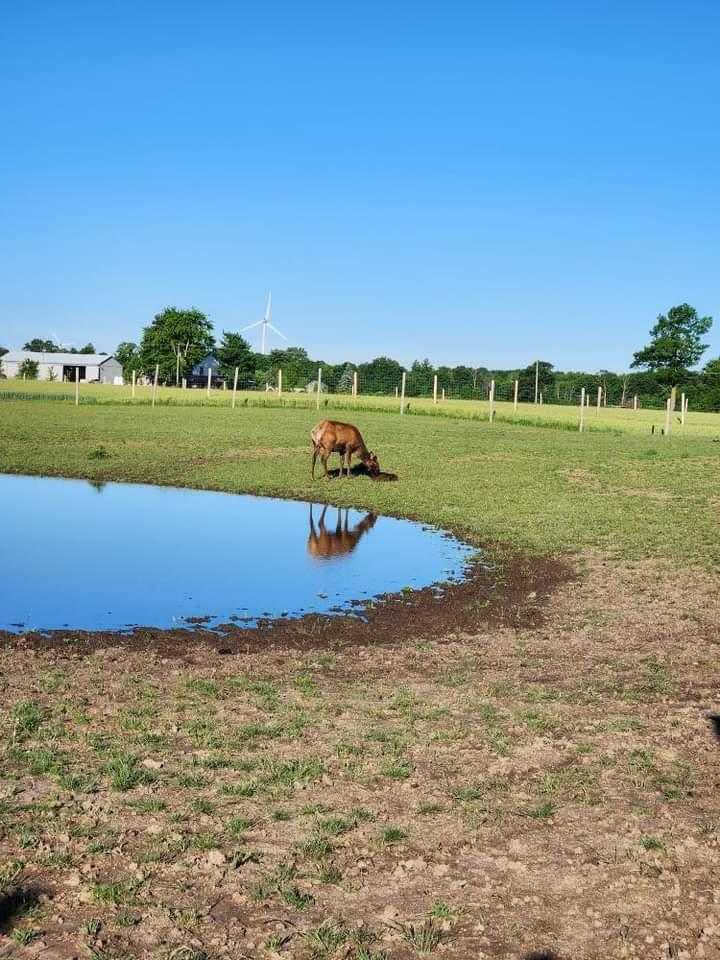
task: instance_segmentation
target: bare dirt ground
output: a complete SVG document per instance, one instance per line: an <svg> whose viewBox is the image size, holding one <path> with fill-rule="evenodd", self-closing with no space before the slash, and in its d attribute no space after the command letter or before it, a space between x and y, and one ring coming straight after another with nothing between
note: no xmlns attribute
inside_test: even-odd
<svg viewBox="0 0 720 960"><path fill-rule="evenodd" d="M720 601L717 577L700 568L684 570L655 562L619 563L588 554L571 561L577 576L556 576L549 598L530 578L505 613L472 623L462 615L453 630L420 609L375 634L292 638L244 649L185 638L179 657L168 644L60 642L48 647L5 640L0 677L0 956L23 958L346 958L352 960L553 956L560 958L720 958L720 747L707 716L720 708ZM491 603L479 587L461 605L478 613Z"/></svg>

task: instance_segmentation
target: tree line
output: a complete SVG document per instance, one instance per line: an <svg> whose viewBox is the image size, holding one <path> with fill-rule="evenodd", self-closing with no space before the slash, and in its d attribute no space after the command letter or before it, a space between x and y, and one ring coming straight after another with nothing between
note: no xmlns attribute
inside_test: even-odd
<svg viewBox="0 0 720 960"><path fill-rule="evenodd" d="M393 358L383 356L361 364L346 361L335 365L310 357L301 346L274 350L266 355L255 352L241 333L225 330L217 343L208 317L198 309L165 308L144 330L140 343L122 342L114 354L123 367L124 377L153 376L157 365L162 384L180 384L208 354L218 358L220 377L231 383L237 367L240 386L260 389L277 386L277 371L282 368L283 390L316 390L318 368L322 369L322 389L330 392L351 393L356 372L361 393L381 395L393 394L405 372L407 397L432 396L434 377L448 398L486 399L493 379L498 399L511 399L517 379L519 400L526 402L538 399L554 403L576 403L583 387L594 394L600 387L606 404L631 406L635 395L644 406L662 406L672 388L684 391L695 410L720 410L720 356L697 368L708 346L703 340L712 325L712 317L700 315L686 302L660 315L651 330L648 344L634 354L628 372L598 371L558 371L550 361L538 360L522 368L496 369L463 365L435 367L428 359L415 361L408 369ZM45 352L57 352L48 348L52 341L30 340L24 349L39 349L33 345L42 344ZM79 352L95 352L90 343Z"/></svg>

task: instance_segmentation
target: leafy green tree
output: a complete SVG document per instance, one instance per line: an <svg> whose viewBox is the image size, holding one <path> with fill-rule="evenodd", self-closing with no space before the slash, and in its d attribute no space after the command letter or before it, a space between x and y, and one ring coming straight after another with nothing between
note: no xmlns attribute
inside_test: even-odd
<svg viewBox="0 0 720 960"><path fill-rule="evenodd" d="M305 349L300 347L289 347L283 350L277 349L272 351L269 357L260 355L258 364L259 368L272 370L272 375L268 382L275 382L277 369L281 367L283 374L283 388L289 390L297 388L305 388L308 382L317 378L317 370L321 363L310 359Z"/></svg>
<svg viewBox="0 0 720 960"><path fill-rule="evenodd" d="M51 340L39 338L33 338L24 344L22 349L27 351L34 352L57 353L62 352L62 348Z"/></svg>
<svg viewBox="0 0 720 960"><path fill-rule="evenodd" d="M650 332L651 341L645 348L635 353L631 364L632 368L644 367L656 374L658 381L669 387L677 387L688 375L689 369L697 364L709 345L702 342L702 337L710 330L713 321L711 316L700 317L695 309L686 302L670 309L666 315L659 315L656 323Z"/></svg>
<svg viewBox="0 0 720 960"><path fill-rule="evenodd" d="M337 383L336 389L338 393L351 393L353 388L354 376L354 366L350 363L345 364Z"/></svg>
<svg viewBox="0 0 720 960"><path fill-rule="evenodd" d="M234 369L239 367L239 380L243 381L253 376L255 365L255 355L246 339L240 333L224 331L220 342L216 350L216 355L220 365L220 376L231 381L234 377Z"/></svg>
<svg viewBox="0 0 720 960"><path fill-rule="evenodd" d="M360 389L366 394L394 394L395 388L400 386L402 375L404 369L396 360L386 357L379 357L359 366Z"/></svg>
<svg viewBox="0 0 720 960"><path fill-rule="evenodd" d="M535 402L536 363L532 363L518 374L519 385L518 394L520 400L528 402ZM537 365L538 393L542 393L544 398L549 398L555 379L553 364L545 361L539 361Z"/></svg>
<svg viewBox="0 0 720 960"><path fill-rule="evenodd" d="M142 370L142 366L138 346L133 342L121 342L118 346L114 354L115 357L122 366L123 370L123 376L125 380L131 380L133 371L138 372Z"/></svg>
<svg viewBox="0 0 720 960"><path fill-rule="evenodd" d="M0 358L10 351L8 349L1 346L0 347Z"/></svg>
<svg viewBox="0 0 720 960"><path fill-rule="evenodd" d="M79 354L96 354L96 349L92 342L88 342L86 345L79 349L73 348L68 352Z"/></svg>
<svg viewBox="0 0 720 960"><path fill-rule="evenodd" d="M33 380L37 380L39 369L39 365L37 361L30 359L25 359L20 365L18 369L18 375L24 379Z"/></svg>
<svg viewBox="0 0 720 960"><path fill-rule="evenodd" d="M432 387L435 370L428 358L421 361L414 361L407 376L406 391L407 395L412 396L429 396L432 392Z"/></svg>
<svg viewBox="0 0 720 960"><path fill-rule="evenodd" d="M720 410L720 357L719 357L708 362L705 366L700 377L701 403L703 409L716 411Z"/></svg>
<svg viewBox="0 0 720 960"><path fill-rule="evenodd" d="M151 324L144 329L139 351L141 367L144 374L152 375L157 363L160 379L166 383L171 383L182 377L193 367L213 351L214 343L211 324L204 313L196 309L180 310L174 307L169 307L155 316Z"/></svg>

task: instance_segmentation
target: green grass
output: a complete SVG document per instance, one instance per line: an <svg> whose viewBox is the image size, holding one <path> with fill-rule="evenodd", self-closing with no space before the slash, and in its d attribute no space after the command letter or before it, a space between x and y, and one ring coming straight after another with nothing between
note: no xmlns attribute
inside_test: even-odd
<svg viewBox="0 0 720 960"><path fill-rule="evenodd" d="M284 393L279 397L272 393L238 390L235 410L251 408L320 411L338 410L399 415L400 401L392 395L384 396L361 395L355 398L340 394L322 395L318 409L316 397L303 393ZM495 402L494 413L496 421L535 424L562 429L578 429L579 405L519 403L515 412L512 402L499 400ZM665 426L665 408L633 410L598 406L592 404L584 413L584 430L617 430L649 433L652 426L659 430ZM488 401L449 399L434 404L431 398L407 397L405 401L406 415L485 420L489 419ZM61 402L74 405L75 383L70 383L0 379L0 399L18 399L37 402ZM137 386L133 401L131 385L120 387L95 384L81 384L79 393L80 405L147 406L152 404L152 386ZM213 389L208 397L206 389L183 389L159 386L156 397L157 407L177 406L230 408L232 402L231 390ZM720 414L690 411L683 428L677 411L672 418L672 431L720 436ZM101 459L108 454L101 442L94 449L95 456Z"/></svg>
<svg viewBox="0 0 720 960"><path fill-rule="evenodd" d="M641 434L637 429L577 432L436 416L401 416L363 411L353 416L333 408L322 412L355 420L383 465L400 476L398 483L374 483L368 479L311 482L309 474L309 431L318 417L316 410L273 407L161 406L102 404L82 406L41 401L2 401L3 443L0 449L0 471L157 483L316 500L413 517L466 531L484 543L503 543L539 552L595 547L627 556L657 555L710 564L720 559L717 512L720 495L720 448L713 439L720 435L720 416L703 414L706 434L694 430L668 438ZM200 697L216 697L214 684L193 683L187 692ZM108 455L99 460L93 454L101 445Z"/></svg>

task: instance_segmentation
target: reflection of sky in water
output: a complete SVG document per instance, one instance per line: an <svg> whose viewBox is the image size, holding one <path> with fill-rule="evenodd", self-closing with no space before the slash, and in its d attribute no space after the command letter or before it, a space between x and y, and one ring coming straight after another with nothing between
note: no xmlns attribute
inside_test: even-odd
<svg viewBox="0 0 720 960"><path fill-rule="evenodd" d="M209 616L211 625L229 620L330 611L356 600L459 577L473 549L423 525L360 512L291 501L150 486L1 475L2 535L0 542L0 630L71 628L93 630L116 629L136 625L164 627L182 626L185 618Z"/></svg>

